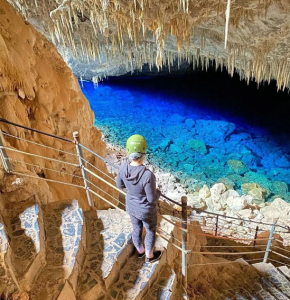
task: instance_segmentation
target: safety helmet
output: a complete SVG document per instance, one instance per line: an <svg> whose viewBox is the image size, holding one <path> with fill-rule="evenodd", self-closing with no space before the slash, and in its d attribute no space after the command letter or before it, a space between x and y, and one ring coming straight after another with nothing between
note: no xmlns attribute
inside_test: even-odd
<svg viewBox="0 0 290 300"><path fill-rule="evenodd" d="M126 146L126 148L129 154L136 152L145 154L148 147L147 144L146 139L141 135L135 134L128 138Z"/></svg>

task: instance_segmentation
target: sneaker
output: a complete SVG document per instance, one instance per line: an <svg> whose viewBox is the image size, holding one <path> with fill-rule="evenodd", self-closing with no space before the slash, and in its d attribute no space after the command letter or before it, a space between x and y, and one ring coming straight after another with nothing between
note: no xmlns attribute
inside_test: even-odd
<svg viewBox="0 0 290 300"><path fill-rule="evenodd" d="M145 252L143 253L138 253L137 256L139 259L143 258L145 256Z"/></svg>
<svg viewBox="0 0 290 300"><path fill-rule="evenodd" d="M162 253L161 251L157 251L153 253L153 257L151 258L147 258L146 256L145 261L147 263L152 263L160 259L162 254Z"/></svg>

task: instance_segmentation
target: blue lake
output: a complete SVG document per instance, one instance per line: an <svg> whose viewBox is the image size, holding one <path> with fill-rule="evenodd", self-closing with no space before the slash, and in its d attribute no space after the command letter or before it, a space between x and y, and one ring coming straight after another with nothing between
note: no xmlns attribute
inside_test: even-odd
<svg viewBox="0 0 290 300"><path fill-rule="evenodd" d="M223 182L242 193L246 192L241 185L245 183L256 183L265 189L265 198L269 201L278 196L290 203L290 194L288 190L290 182L290 122L288 116L290 98L288 94L281 92L277 93L275 87L271 87L257 89L256 85L252 84L248 87L245 83L241 83L237 78L230 79L219 73L211 75L199 74L185 77L155 78L125 78L117 80L109 80L95 88L91 82L83 82L82 90L95 113L95 126L101 129L106 139L110 142L124 148L128 137L137 133L145 136L149 146L147 158L152 163L159 166L165 171L173 173L180 181L193 190L197 190L205 184L210 187L217 182Z"/></svg>

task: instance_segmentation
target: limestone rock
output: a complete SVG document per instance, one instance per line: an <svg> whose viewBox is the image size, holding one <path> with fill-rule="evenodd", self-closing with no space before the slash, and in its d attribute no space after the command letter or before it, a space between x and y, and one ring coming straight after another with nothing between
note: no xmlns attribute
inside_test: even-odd
<svg viewBox="0 0 290 300"><path fill-rule="evenodd" d="M12 300L29 300L29 297L27 293L25 292L15 292L17 293L13 293L12 298Z"/></svg>
<svg viewBox="0 0 290 300"><path fill-rule="evenodd" d="M207 185L204 185L199 191L199 196L201 199L205 199L211 196L211 194L210 190Z"/></svg>
<svg viewBox="0 0 290 300"><path fill-rule="evenodd" d="M210 190L211 196L211 197L214 201L218 201L221 197L222 193L224 193L226 190L226 188L224 184L222 183L216 183L218 184L214 184Z"/></svg>
<svg viewBox="0 0 290 300"><path fill-rule="evenodd" d="M235 198L231 196L227 199L227 204L229 208L235 211L240 211L244 209L244 208L247 204L246 200L240 197L237 197Z"/></svg>
<svg viewBox="0 0 290 300"><path fill-rule="evenodd" d="M231 170L232 170L236 173L240 175L244 174L245 173L249 170L248 166L243 162L241 161L232 159L228 161L228 164Z"/></svg>
<svg viewBox="0 0 290 300"><path fill-rule="evenodd" d="M205 202L199 195L189 194L188 196L187 194L188 204L188 205L192 206L194 208L201 209L205 208Z"/></svg>
<svg viewBox="0 0 290 300"><path fill-rule="evenodd" d="M25 94L23 89L21 88L19 88L18 93L18 94L21 99L25 99Z"/></svg>
<svg viewBox="0 0 290 300"><path fill-rule="evenodd" d="M285 222L287 222L287 219L290 218L290 204L288 203L282 199L278 198L276 198L270 205L260 209L261 214L265 217L274 218L280 218Z"/></svg>
<svg viewBox="0 0 290 300"><path fill-rule="evenodd" d="M194 139L192 139L188 141L188 147L190 148L199 154L204 155L207 153L206 145L200 140Z"/></svg>
<svg viewBox="0 0 290 300"><path fill-rule="evenodd" d="M228 190L226 191L222 194L220 199L219 200L219 201L222 206L222 207L226 207L228 205L227 202L230 197L235 198L240 197L239 193L234 190Z"/></svg>
<svg viewBox="0 0 290 300"><path fill-rule="evenodd" d="M239 211L238 214L241 218L246 219L252 218L251 217L253 214L251 209L243 209Z"/></svg>

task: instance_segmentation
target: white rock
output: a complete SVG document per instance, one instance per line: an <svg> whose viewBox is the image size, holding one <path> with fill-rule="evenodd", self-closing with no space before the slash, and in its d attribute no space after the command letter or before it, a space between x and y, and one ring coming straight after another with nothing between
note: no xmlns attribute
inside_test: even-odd
<svg viewBox="0 0 290 300"><path fill-rule="evenodd" d="M288 213L290 213L290 204L287 203L287 202L280 198L276 198L269 206L266 206L260 209L261 214L265 217L274 219L275 218L279 218L282 220L283 220L287 221L288 217Z"/></svg>
<svg viewBox="0 0 290 300"><path fill-rule="evenodd" d="M199 196L201 199L205 199L211 196L210 189L206 186L208 185L204 185L199 191Z"/></svg>
<svg viewBox="0 0 290 300"><path fill-rule="evenodd" d="M228 207L232 209L232 210L239 211L243 209L244 209L245 206L247 206L247 204L246 200L240 197L235 197L235 198L231 196L231 197L228 198L227 203Z"/></svg>
<svg viewBox="0 0 290 300"><path fill-rule="evenodd" d="M252 196L248 195L244 194L246 195L242 195L241 198L245 199L248 205L252 205L253 203L254 198Z"/></svg>
<svg viewBox="0 0 290 300"><path fill-rule="evenodd" d="M228 190L226 191L222 194L220 200L219 198L219 202L220 202L222 207L226 207L227 205L227 201L229 197L235 198L240 197L239 193L234 190Z"/></svg>
<svg viewBox="0 0 290 300"><path fill-rule="evenodd" d="M222 208L220 203L213 200L212 197L208 197L210 198L206 198L205 201L207 206L207 210L211 212L215 212L220 210Z"/></svg>
<svg viewBox="0 0 290 300"><path fill-rule="evenodd" d="M239 210L238 214L241 218L245 219L245 218L249 219L252 215L252 210L250 209L244 209L240 211Z"/></svg>
<svg viewBox="0 0 290 300"><path fill-rule="evenodd" d="M226 188L224 184L222 183L218 183L214 185L213 185L211 189L210 188L211 197L213 200L217 202L221 197L222 193L224 193L226 190Z"/></svg>
<svg viewBox="0 0 290 300"><path fill-rule="evenodd" d="M188 196L187 194L188 204L189 205L195 208L203 208L205 207L205 203L204 200L199 197L199 195L197 195L189 194Z"/></svg>

